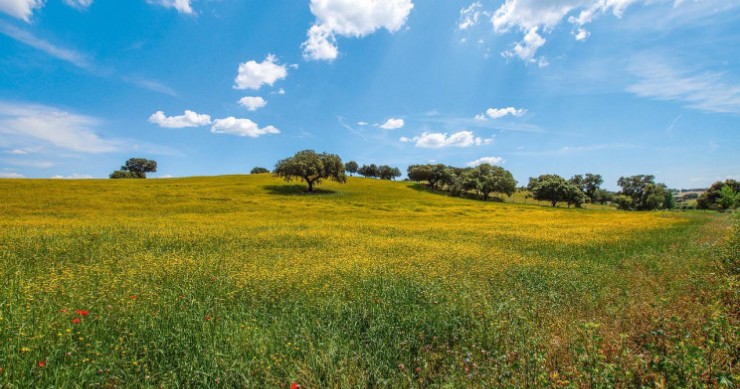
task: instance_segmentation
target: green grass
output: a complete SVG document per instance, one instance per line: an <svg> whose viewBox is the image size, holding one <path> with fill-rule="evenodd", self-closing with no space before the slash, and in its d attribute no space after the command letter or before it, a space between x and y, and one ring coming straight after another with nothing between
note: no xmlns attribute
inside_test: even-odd
<svg viewBox="0 0 740 389"><path fill-rule="evenodd" d="M295 381L307 387L685 387L716 386L737 387L740 377L738 280L728 265L737 241L727 216L703 212L631 213L606 210L553 209L544 206L474 201L437 195L414 189L411 184L351 178L347 185L327 183L317 195L304 195L301 187L262 175L135 181L0 180L0 387L77 387L81 386L168 387L288 387Z"/></svg>

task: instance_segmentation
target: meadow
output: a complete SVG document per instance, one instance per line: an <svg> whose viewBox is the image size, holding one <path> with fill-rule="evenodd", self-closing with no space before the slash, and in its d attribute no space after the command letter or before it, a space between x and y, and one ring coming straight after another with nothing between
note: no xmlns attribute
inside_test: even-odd
<svg viewBox="0 0 740 389"><path fill-rule="evenodd" d="M738 226L731 216L701 212L624 212L605 209L575 209L470 200L430 193L410 183L350 178L347 184L325 183L315 195L304 194L305 186L262 175L149 180L0 180L0 387L223 387L288 388L297 383L303 388L400 387L737 387L740 382L740 297L738 277L729 265L737 255Z"/></svg>

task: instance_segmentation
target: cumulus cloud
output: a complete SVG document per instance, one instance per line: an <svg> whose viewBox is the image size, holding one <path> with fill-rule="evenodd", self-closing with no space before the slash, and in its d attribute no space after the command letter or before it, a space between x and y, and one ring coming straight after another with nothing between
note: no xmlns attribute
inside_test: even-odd
<svg viewBox="0 0 740 389"><path fill-rule="evenodd" d="M459 131L448 136L448 133L432 133L424 132L419 136L413 137L413 138L401 137L399 141L406 143L414 143L416 147L423 148L433 148L458 147L462 148L466 147L486 145L492 143L494 139L483 139L479 137L475 137L474 133L470 131Z"/></svg>
<svg viewBox="0 0 740 389"><path fill-rule="evenodd" d="M163 6L167 8L173 8L182 14L195 14L191 6L191 0L148 0L148 3L155 4Z"/></svg>
<svg viewBox="0 0 740 389"><path fill-rule="evenodd" d="M204 114L199 114L190 110L186 110L183 115L167 117L163 111L158 111L150 116L149 121L150 122L164 128L183 128L205 126L211 124L211 116Z"/></svg>
<svg viewBox="0 0 740 389"><path fill-rule="evenodd" d="M260 108L266 107L267 102L264 98L257 96L258 97L247 96L239 100L239 104L246 108L250 111L255 111Z"/></svg>
<svg viewBox="0 0 740 389"><path fill-rule="evenodd" d="M381 128L387 130L391 130L403 128L405 125L405 120L401 119L390 118L383 124L379 126Z"/></svg>
<svg viewBox="0 0 740 389"><path fill-rule="evenodd" d="M281 133L278 129L272 126L261 128L255 123L248 119L239 119L232 117L228 117L223 119L216 119L213 123L211 130L212 133L221 134L227 134L239 136L256 138L263 135L272 134L277 134Z"/></svg>
<svg viewBox="0 0 740 389"><path fill-rule="evenodd" d="M258 90L264 85L268 85L272 86L276 81L287 78L287 70L286 65L278 65L276 56L269 54L264 61L259 63L253 60L248 61L239 65L238 70L238 74L235 80L235 84L234 88L240 90L247 89Z"/></svg>
<svg viewBox="0 0 740 389"><path fill-rule="evenodd" d="M576 40L582 41L588 38L590 34L586 26L603 15L610 13L618 18L622 17L627 8L636 3L652 3L656 1L646 0L507 0L492 14L491 22L496 33L507 33L514 29L524 34L522 41L515 43L512 49L502 53L507 57L517 57L528 63L536 63L543 67L548 63L544 57L537 57L537 52L547 42L542 33L549 33L565 20L573 26L573 35ZM674 1L674 7L680 6L681 1ZM668 0L658 2L669 2Z"/></svg>
<svg viewBox="0 0 740 389"><path fill-rule="evenodd" d="M308 60L335 60L338 55L338 48L336 42L336 36L355 37L362 37L384 28L392 33L398 31L405 23L414 5L411 0L311 0L310 9L316 20L307 33L307 39L302 45L304 58Z"/></svg>
<svg viewBox="0 0 740 389"><path fill-rule="evenodd" d="M476 115L475 119L484 121L488 119L486 118L497 119L502 118L509 115L516 117L520 117L527 113L527 109L519 109L512 107L507 107L505 108L490 108L483 114Z"/></svg>
<svg viewBox="0 0 740 389"><path fill-rule="evenodd" d="M44 5L44 0L0 0L0 11L16 18L29 22L34 10L42 8Z"/></svg>
<svg viewBox="0 0 740 389"><path fill-rule="evenodd" d="M505 161L500 157L483 157L481 158L470 162L466 164L469 167L476 167L482 164L499 165L504 163Z"/></svg>
<svg viewBox="0 0 740 389"><path fill-rule="evenodd" d="M357 123L360 126L368 126L369 124L369 123L362 121L361 121Z"/></svg>
<svg viewBox="0 0 740 389"><path fill-rule="evenodd" d="M93 117L71 113L56 108L40 105L9 103L0 101L0 135L11 143L19 144L24 146L29 143L39 143L77 152L90 153L103 153L119 151L122 141L104 139L96 133L96 129L103 123L98 119Z"/></svg>

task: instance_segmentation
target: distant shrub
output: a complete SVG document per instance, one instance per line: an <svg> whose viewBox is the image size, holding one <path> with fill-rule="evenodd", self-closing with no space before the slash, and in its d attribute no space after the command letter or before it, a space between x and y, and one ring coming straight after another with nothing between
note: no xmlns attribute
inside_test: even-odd
<svg viewBox="0 0 740 389"><path fill-rule="evenodd" d="M254 167L250 172L250 174L262 174L269 173L271 172L267 169L263 167Z"/></svg>

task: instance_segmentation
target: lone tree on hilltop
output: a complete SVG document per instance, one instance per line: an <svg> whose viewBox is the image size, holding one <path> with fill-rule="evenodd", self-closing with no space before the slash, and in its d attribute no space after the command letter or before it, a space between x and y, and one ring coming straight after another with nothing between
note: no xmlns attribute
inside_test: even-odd
<svg viewBox="0 0 740 389"><path fill-rule="evenodd" d="M140 158L131 158L122 166L120 170L114 171L110 176L110 178L115 179L127 178L146 179L146 173L155 172L157 171L157 161Z"/></svg>
<svg viewBox="0 0 740 389"><path fill-rule="evenodd" d="M353 174L358 172L359 167L356 161L350 161L345 164L345 171L351 174L349 175L352 176Z"/></svg>
<svg viewBox="0 0 740 389"><path fill-rule="evenodd" d="M498 166L493 166L489 164L482 164L477 167L469 170L462 173L463 181L461 188L464 190L472 189L476 191L484 201L488 200L490 193L501 193L510 196L515 192L517 183L510 172Z"/></svg>
<svg viewBox="0 0 740 389"><path fill-rule="evenodd" d="M269 173L269 170L263 167L255 167L251 170L250 174L260 174Z"/></svg>
<svg viewBox="0 0 740 389"><path fill-rule="evenodd" d="M281 160L276 165L274 173L275 176L284 178L288 182L294 179L298 179L304 181L308 184L308 192L312 193L314 186L320 184L323 179L330 179L340 183L346 183L345 167L341 159L338 155L325 153L318 154L312 150L305 150L297 153L292 157Z"/></svg>

